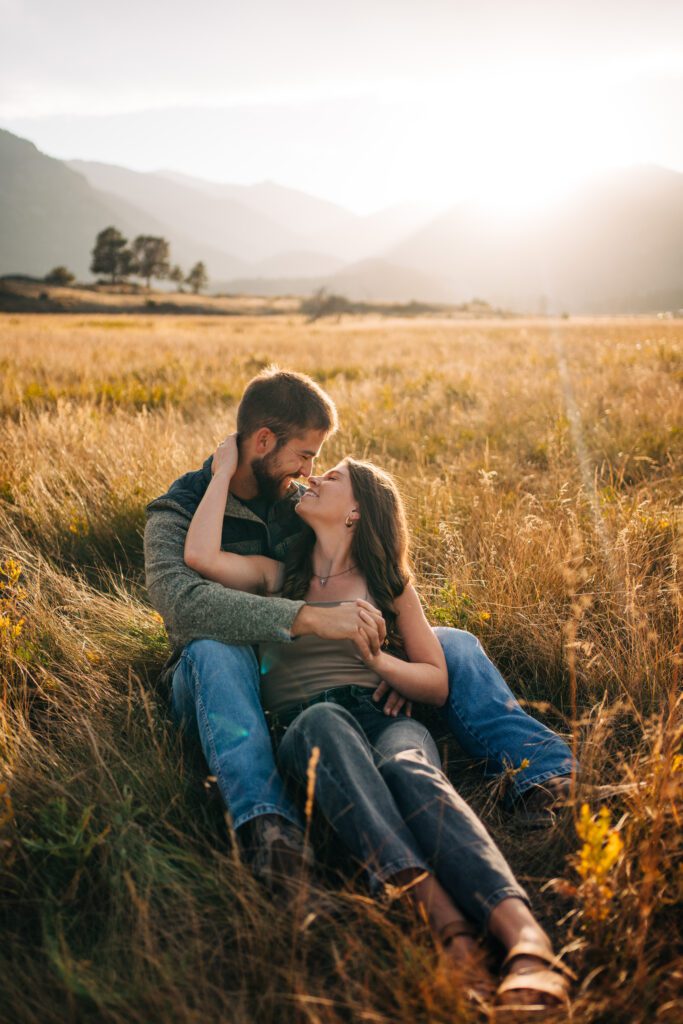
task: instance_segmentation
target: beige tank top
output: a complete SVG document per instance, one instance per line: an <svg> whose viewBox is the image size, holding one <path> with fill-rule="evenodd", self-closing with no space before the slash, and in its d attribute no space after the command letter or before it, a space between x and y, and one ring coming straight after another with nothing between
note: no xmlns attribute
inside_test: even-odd
<svg viewBox="0 0 683 1024"><path fill-rule="evenodd" d="M271 712L282 712L292 706L306 702L323 691L337 686L354 685L374 690L381 678L364 663L351 640L326 640L313 635L306 635L295 638L291 643L269 643L260 645L259 650L261 681L261 700L264 708ZM338 605L343 602L314 602L320 605Z"/></svg>

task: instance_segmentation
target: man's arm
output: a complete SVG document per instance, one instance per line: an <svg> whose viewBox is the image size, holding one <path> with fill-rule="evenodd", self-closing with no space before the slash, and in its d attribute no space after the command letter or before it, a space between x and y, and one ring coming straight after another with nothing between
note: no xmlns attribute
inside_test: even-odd
<svg viewBox="0 0 683 1024"><path fill-rule="evenodd" d="M266 598L229 589L203 578L184 563L184 546L189 521L182 512L171 509L159 509L149 514L144 536L146 580L150 601L163 619L172 644L180 647L195 639L212 639L228 644L250 645L268 642L288 641L291 637L291 628L304 602L271 597Z"/></svg>

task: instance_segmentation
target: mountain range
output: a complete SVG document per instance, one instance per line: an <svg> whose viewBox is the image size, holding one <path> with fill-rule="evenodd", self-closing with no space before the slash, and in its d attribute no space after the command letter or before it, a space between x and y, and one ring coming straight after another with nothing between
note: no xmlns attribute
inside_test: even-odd
<svg viewBox="0 0 683 1024"><path fill-rule="evenodd" d="M475 297L519 312L636 313L683 307L683 174L658 167L637 167L598 177L543 211L516 217L495 216L476 202L463 202L443 211L430 204L405 203L363 217L333 203L269 181L249 186L209 182L168 170L144 173L108 164L78 160L62 161L41 153L33 143L0 129L0 273L42 275L58 264L65 264L82 280L88 280L90 255L97 231L112 223L130 239L138 234L160 234L171 242L172 260L187 268L201 258L209 267L211 290L266 294L309 294L321 286L356 300L387 301L467 302Z"/></svg>

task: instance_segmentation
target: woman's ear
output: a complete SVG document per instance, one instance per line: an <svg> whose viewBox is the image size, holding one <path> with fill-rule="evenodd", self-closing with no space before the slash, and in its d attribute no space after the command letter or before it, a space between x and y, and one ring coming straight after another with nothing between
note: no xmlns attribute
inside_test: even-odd
<svg viewBox="0 0 683 1024"><path fill-rule="evenodd" d="M345 520L345 526L350 529L351 529L360 518L360 514L358 509L354 508L347 516Z"/></svg>

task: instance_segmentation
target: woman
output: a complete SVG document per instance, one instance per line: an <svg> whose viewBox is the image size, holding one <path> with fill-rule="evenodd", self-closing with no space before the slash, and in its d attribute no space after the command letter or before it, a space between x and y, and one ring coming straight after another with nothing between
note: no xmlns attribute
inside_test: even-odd
<svg viewBox="0 0 683 1024"><path fill-rule="evenodd" d="M315 804L350 851L365 866L375 891L387 883L405 888L423 913L450 961L465 971L475 992L483 995L493 987L476 939L483 926L506 948L505 975L497 990L498 1003L531 1006L566 1004L568 984L548 938L529 910L528 898L484 827L444 775L433 739L422 725L405 714L384 713L376 699L388 686L403 699L441 706L448 696L448 682L443 652L426 619L408 570L406 521L400 498L391 478L372 465L348 458L320 477L313 477L296 510L310 529L302 533L300 546L284 564L263 556L244 556L221 551L221 526L230 483L239 459L234 435L219 446L213 461L213 478L188 530L184 555L188 565L224 586L262 594L280 594L314 603L361 602L365 626L353 643L304 636L289 644L261 645L262 701L281 736L277 760L285 775L304 785L310 765L315 762Z"/></svg>

